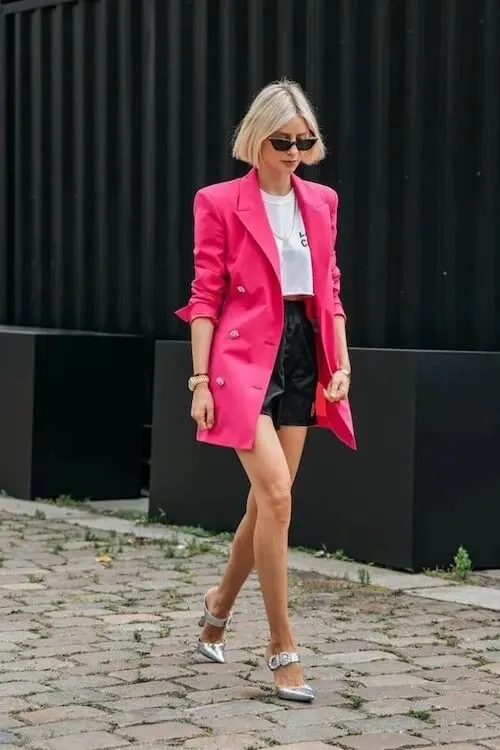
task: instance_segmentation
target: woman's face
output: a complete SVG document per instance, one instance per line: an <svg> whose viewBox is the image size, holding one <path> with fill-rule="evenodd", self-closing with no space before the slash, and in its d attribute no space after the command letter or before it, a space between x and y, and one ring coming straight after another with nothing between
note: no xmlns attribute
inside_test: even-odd
<svg viewBox="0 0 500 750"><path fill-rule="evenodd" d="M306 151L298 151L295 142L312 138L312 134L304 120L298 116L294 116L284 127L272 134L263 142L261 150L260 167L267 168L270 172L285 174L294 172L301 162ZM288 142L293 142L291 146Z"/></svg>

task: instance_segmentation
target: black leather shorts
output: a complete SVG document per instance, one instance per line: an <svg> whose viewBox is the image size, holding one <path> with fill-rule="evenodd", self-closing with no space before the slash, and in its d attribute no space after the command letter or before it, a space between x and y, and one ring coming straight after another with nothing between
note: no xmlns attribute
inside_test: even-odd
<svg viewBox="0 0 500 750"><path fill-rule="evenodd" d="M305 312L304 302L284 300L284 328L282 338L262 408L260 413L272 417L274 425L277 430L282 426L310 426L316 423L314 408L317 382L318 378L315 339L312 325Z"/></svg>

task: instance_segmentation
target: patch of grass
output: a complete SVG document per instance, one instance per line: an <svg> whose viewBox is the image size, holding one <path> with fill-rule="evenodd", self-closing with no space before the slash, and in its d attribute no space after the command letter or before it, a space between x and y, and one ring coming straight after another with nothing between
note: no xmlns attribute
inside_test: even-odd
<svg viewBox="0 0 500 750"><path fill-rule="evenodd" d="M345 698L346 702L351 709L359 709L366 702L361 696L350 693L344 693L341 695Z"/></svg>
<svg viewBox="0 0 500 750"><path fill-rule="evenodd" d="M408 713L408 715L419 720L424 722L433 723L433 721L430 713L428 710L418 709L411 709Z"/></svg>
<svg viewBox="0 0 500 750"><path fill-rule="evenodd" d="M361 585L370 585L371 581L371 577L370 572L368 569L361 567L358 570L358 579Z"/></svg>

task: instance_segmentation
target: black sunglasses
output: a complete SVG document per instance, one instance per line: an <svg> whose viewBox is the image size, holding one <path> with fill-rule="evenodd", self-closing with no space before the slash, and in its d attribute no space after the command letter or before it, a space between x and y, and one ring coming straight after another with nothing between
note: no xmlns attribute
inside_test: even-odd
<svg viewBox="0 0 500 750"><path fill-rule="evenodd" d="M295 141L287 138L277 137L270 137L269 140L276 151L285 152L290 150L293 146L297 147L298 151L308 151L315 145L318 139L315 137L300 138Z"/></svg>

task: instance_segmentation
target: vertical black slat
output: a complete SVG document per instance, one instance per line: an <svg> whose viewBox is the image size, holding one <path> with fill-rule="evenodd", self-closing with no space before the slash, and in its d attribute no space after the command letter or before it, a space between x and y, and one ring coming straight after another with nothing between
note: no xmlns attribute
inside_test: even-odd
<svg viewBox="0 0 500 750"><path fill-rule="evenodd" d="M142 139L141 144L142 186L141 195L142 199L141 222L141 284L142 314L140 323L143 331L152 332L154 328L154 277L156 226L156 163L157 159L156 148L156 56L157 52L156 21L156 0L143 0L142 9L143 18L142 29Z"/></svg>
<svg viewBox="0 0 500 750"><path fill-rule="evenodd" d="M279 20L279 29L276 37L277 51L277 58L279 77L291 77L291 69L293 65L294 48L293 27L293 5L296 0L276 0L277 8L277 17Z"/></svg>
<svg viewBox="0 0 500 750"><path fill-rule="evenodd" d="M304 87L312 100L313 106L317 106L322 86L324 63L324 34L322 34L324 14L323 0L311 0L306 6L305 32L306 62ZM319 166L310 166L307 171L309 179L319 179Z"/></svg>
<svg viewBox="0 0 500 750"><path fill-rule="evenodd" d="M63 140L65 136L63 128L63 72L64 68L63 53L63 27L62 23L63 8L60 4L51 11L51 27L50 32L51 48L51 131L50 194L51 216L51 250L50 254L51 262L51 288L52 292L50 296L51 317L51 325L58 327L63 326L64 308L64 270L63 231L63 197L65 193L65 166L63 162Z"/></svg>
<svg viewBox="0 0 500 750"><path fill-rule="evenodd" d="M74 259L72 267L73 274L72 287L72 295L73 323L76 328L84 328L86 319L86 265L85 261L86 245L86 227L85 223L86 213L86 163L85 130L88 114L85 99L85 84L87 72L87 64L85 56L85 30L86 10L84 2L79 2L72 10L73 36L73 117L74 127L73 150L74 175L73 184L73 214L74 218L72 254Z"/></svg>
<svg viewBox="0 0 500 750"><path fill-rule="evenodd" d="M355 301L354 291L356 248L356 219L355 215L356 161L357 147L355 130L356 126L356 99L355 92L357 47L356 42L356 20L357 0L340 0L340 63L339 78L340 86L334 104L326 109L329 92L328 81L325 86L323 98L325 109L329 114L329 119L338 116L339 126L338 146L334 155L338 168L339 211L338 220L338 260L342 275L342 295L348 314L349 339L353 344L358 336L359 308Z"/></svg>
<svg viewBox="0 0 500 750"><path fill-rule="evenodd" d="M305 85L314 102L318 100L322 88L322 84L324 69L324 36L323 29L325 12L323 0L311 0L305 6L305 26L306 66Z"/></svg>
<svg viewBox="0 0 500 750"><path fill-rule="evenodd" d="M108 105L107 96L108 56L108 0L102 0L95 8L95 26L94 91L95 166L94 170L95 178L94 208L95 222L94 265L93 292L95 306L93 327L102 331L106 330L109 317L108 280L108 265L106 261L108 248L108 192L107 188L108 130Z"/></svg>
<svg viewBox="0 0 500 750"><path fill-rule="evenodd" d="M7 59L5 18L2 7L0 5L0 324L8 324L8 298L9 292L8 285L9 265L8 256L9 250L7 242L7 221L8 213L6 204L8 195L7 178L8 169L7 164L7 140L10 130L7 124L6 85L7 87L6 69Z"/></svg>
<svg viewBox="0 0 500 750"><path fill-rule="evenodd" d="M373 16L371 62L371 112L370 135L369 192L369 217L367 231L367 286L366 293L368 316L366 328L368 333L368 346L382 346L386 340L387 290L388 194L388 147L389 103L390 27L390 0L379 0L372 8Z"/></svg>
<svg viewBox="0 0 500 750"><path fill-rule="evenodd" d="M31 322L35 325L41 325L43 314L43 284L44 264L42 240L43 223L43 185L42 162L43 150L46 146L43 141L42 100L42 92L44 69L42 57L42 10L37 10L30 16L31 27L30 41L31 45L30 96L31 111L29 120L31 129L30 192L31 233L29 251L31 258L30 268L25 271L30 274L30 314Z"/></svg>
<svg viewBox="0 0 500 750"><path fill-rule="evenodd" d="M207 75L208 61L207 57L208 49L208 19L207 0L197 0L192 9L193 28L193 119L194 150L193 157L193 186L198 188L205 183L207 172L207 142L206 138L207 124Z"/></svg>
<svg viewBox="0 0 500 750"><path fill-rule="evenodd" d="M419 342L421 333L422 278L421 274L423 237L422 232L422 143L424 100L424 75L423 66L425 55L425 45L422 7L419 0L407 0L406 74L405 81L406 98L405 103L404 139L405 143L404 165L404 205L402 263L402 289L400 331L401 340L406 344Z"/></svg>
<svg viewBox="0 0 500 750"><path fill-rule="evenodd" d="M130 0L121 0L117 7L118 15L118 253L118 266L116 270L118 275L116 308L118 312L118 322L119 330L124 331L130 330L131 324L132 290L132 275L131 258L133 250L132 243L132 230L133 210L131 198L132 176L132 74L131 66L132 38Z"/></svg>
<svg viewBox="0 0 500 750"><path fill-rule="evenodd" d="M162 327L169 324L173 309L180 305L187 290L179 283L181 266L180 227L181 204L179 190L182 183L182 121L183 113L181 109L182 69L176 62L183 56L182 32L182 18L181 14L182 0L170 0L168 5L167 26L167 44L168 50L167 73L166 149L163 157L167 165L166 186L167 203L166 246L163 250L167 257L166 270L167 305L162 304L162 316L158 322ZM194 124L190 130L197 137L200 127L203 129L205 124L202 119L201 123ZM200 186L202 178L201 171L195 180L193 188ZM192 144L193 158L197 160L198 154L196 144ZM198 98L198 92L195 87L194 97ZM195 67L195 76L199 73Z"/></svg>
<svg viewBox="0 0 500 750"><path fill-rule="evenodd" d="M230 146L233 130L236 124L235 95L235 30L234 4L232 0L221 0L221 6L219 15L221 47L219 60L220 92L224 94L219 96L220 112L220 119L222 127L219 169L221 179L229 179L234 173Z"/></svg>
<svg viewBox="0 0 500 750"><path fill-rule="evenodd" d="M456 0L451 0L442 6L442 40L440 81L441 85L440 100L441 104L440 121L441 135L440 152L438 226L439 237L436 275L437 297L436 336L434 346L440 348L454 348L457 342L456 277L455 269L457 248L456 237L457 209L455 191L456 128L458 115L456 91L459 84L458 75L458 57L461 53L458 44L458 10Z"/></svg>
<svg viewBox="0 0 500 750"><path fill-rule="evenodd" d="M23 33L24 19L20 13L14 16L14 120L13 124L14 140L14 242L13 258L14 270L14 298L13 302L14 316L14 322L18 324L22 323L25 317L25 310L29 310L29 301L26 287L25 264L26 245L28 241L29 221L29 205L25 173L30 159L28 132L28 116L27 103L28 99L27 84L28 80ZM26 49L30 41L26 40Z"/></svg>
<svg viewBox="0 0 500 750"><path fill-rule="evenodd" d="M262 0L248 0L248 43L247 47L249 56L248 65L248 85L249 101L253 98L267 81L263 82L263 59L266 34L264 24L264 17L265 15ZM287 12L291 12L292 6L290 2L290 10Z"/></svg>
<svg viewBox="0 0 500 750"><path fill-rule="evenodd" d="M497 281L500 277L500 261L497 257L500 238L498 221L499 205L499 189L500 127L498 93L500 89L500 8L497 0L485 0L483 13L481 18L480 69L481 105L479 111L479 195L477 221L477 240L475 256L476 268L474 298L476 306L474 339L478 348L498 348L500 344L498 337L500 322L495 327L495 309L500 310L500 292L497 288ZM465 303L469 308L470 302L467 298Z"/></svg>

